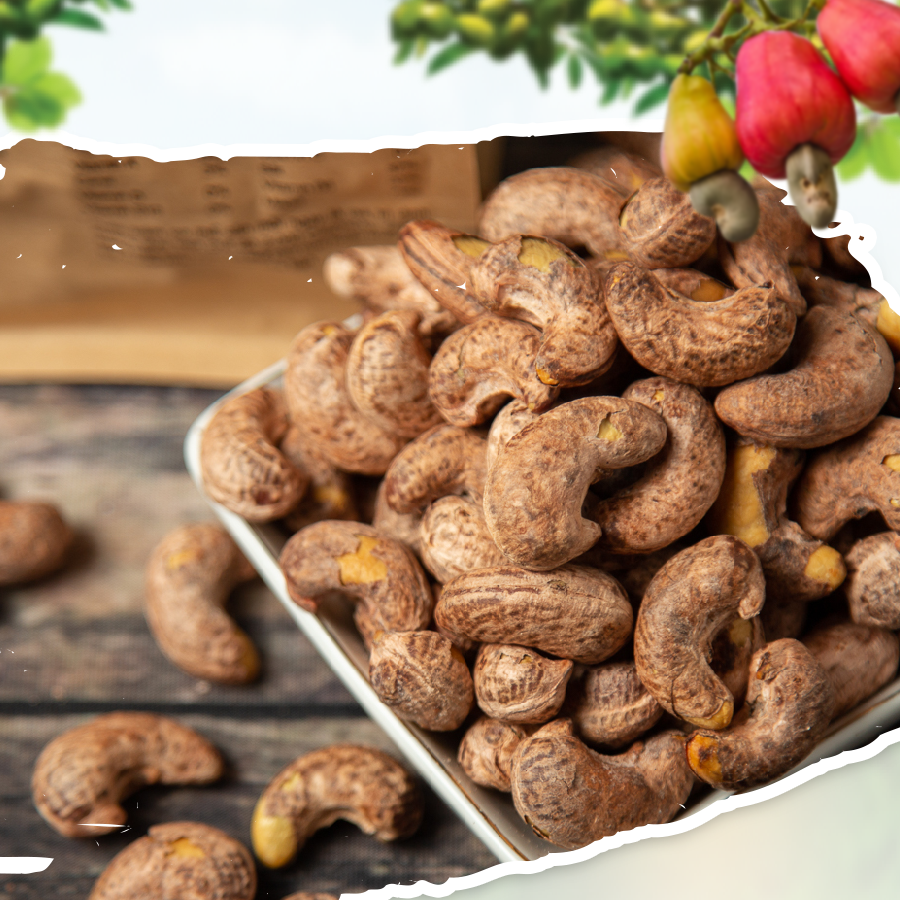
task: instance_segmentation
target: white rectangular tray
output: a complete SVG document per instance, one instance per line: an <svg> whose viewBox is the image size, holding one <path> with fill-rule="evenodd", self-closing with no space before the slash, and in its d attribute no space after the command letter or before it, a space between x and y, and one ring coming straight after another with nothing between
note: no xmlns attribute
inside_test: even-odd
<svg viewBox="0 0 900 900"><path fill-rule="evenodd" d="M395 743L408 762L501 862L536 859L560 849L537 837L515 811L509 795L476 786L465 774L456 760L456 744L446 736L426 731L401 720L379 700L367 681L368 657L347 606L325 606L315 615L300 609L290 598L278 561L286 536L273 525L253 525L207 497L211 507L280 602L333 671L370 716ZM900 721L900 677L860 707L833 723L826 737L795 770L869 742ZM184 443L187 470L204 496L199 460L200 436L218 406L228 398L264 386L278 387L285 365L283 360L244 382L206 409L191 426ZM679 818L685 818L727 797L727 793L714 791L688 808Z"/></svg>

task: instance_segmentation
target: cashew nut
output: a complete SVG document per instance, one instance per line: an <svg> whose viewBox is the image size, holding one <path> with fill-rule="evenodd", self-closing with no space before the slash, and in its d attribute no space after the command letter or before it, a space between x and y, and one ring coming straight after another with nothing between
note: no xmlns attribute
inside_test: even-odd
<svg viewBox="0 0 900 900"><path fill-rule="evenodd" d="M280 563L291 599L307 611L316 612L323 596L337 590L357 600L354 619L367 647L371 647L378 632L419 631L427 628L431 619L433 600L426 576L411 551L401 542L378 533L374 528L360 523L340 521L325 521L311 525L291 537L282 550Z"/></svg>
<svg viewBox="0 0 900 900"><path fill-rule="evenodd" d="M570 720L560 719L547 725L519 744L514 756L511 783L515 808L536 834L565 849L576 849L608 836L647 824L658 824L670 821L684 804L694 784L694 779L685 761L683 736L673 731L663 732L644 741L635 742L626 752L615 756L604 756L590 749L572 733Z"/></svg>
<svg viewBox="0 0 900 900"><path fill-rule="evenodd" d="M204 824L192 822L173 822L151 827L147 835L136 840L115 856L96 882L88 900L166 900L170 898L218 900L252 900L256 896L257 876L252 856L244 845L220 830Z"/></svg>
<svg viewBox="0 0 900 900"><path fill-rule="evenodd" d="M900 535L892 531L867 537L855 543L846 557L848 575L844 587L852 620L858 624L894 630L900 629L900 556Z"/></svg>
<svg viewBox="0 0 900 900"><path fill-rule="evenodd" d="M339 819L345 819L380 841L391 841L409 837L418 829L422 816L422 798L415 780L403 767L387 754L369 747L344 744L322 748L300 757L281 770L266 787L255 807L251 825L252 846L257 857L268 868L280 868L290 863L311 835Z"/></svg>
<svg viewBox="0 0 900 900"><path fill-rule="evenodd" d="M209 497L251 522L268 522L286 515L298 504L306 489L308 481L306 473L293 466L279 450L278 444L288 429L287 411L280 393L268 388L260 388L228 400L217 410L202 433L200 449L200 464L204 488Z"/></svg>
<svg viewBox="0 0 900 900"><path fill-rule="evenodd" d="M638 676L647 689L666 710L691 724L717 730L730 724L734 710L734 697L721 678L715 674L709 664L713 639L736 618L749 619L759 613L765 600L765 582L759 559L745 543L731 536L717 536L703 540L673 557L652 580L642 600L635 625L634 656Z"/></svg>
<svg viewBox="0 0 900 900"><path fill-rule="evenodd" d="M890 350L881 335L867 327L853 315L821 305L810 310L800 323L794 349L794 367L784 373L759 375L725 388L716 396L715 409L720 419L739 433L760 443L805 449L823 446L857 433L875 417L887 399L893 382L894 364Z"/></svg>
<svg viewBox="0 0 900 900"><path fill-rule="evenodd" d="M0 501L0 586L22 583L39 579L57 570L65 563L67 555L74 539L73 531L63 518L56 506L48 503L21 501Z"/></svg>
<svg viewBox="0 0 900 900"><path fill-rule="evenodd" d="M666 428L661 416L640 403L609 397L592 397L565 403L547 412L508 441L491 468L485 486L484 505L487 524L498 547L512 563L535 569L553 569L578 556L598 541L602 529L581 515L588 489L600 470L623 468L646 461L660 450L666 441Z"/></svg>
<svg viewBox="0 0 900 900"><path fill-rule="evenodd" d="M766 370L786 352L794 333L796 318L768 285L747 287L717 301L695 301L666 288L651 271L624 261L610 269L606 281L607 308L621 341L638 362L654 373L697 386L722 386Z"/></svg>
<svg viewBox="0 0 900 900"><path fill-rule="evenodd" d="M145 572L145 613L148 624L161 650L172 663L195 677L226 684L237 684L252 681L259 673L259 658L253 643L223 609L234 586L253 578L257 574L225 530L215 525L196 524L181 527L164 537L152 553Z"/></svg>
<svg viewBox="0 0 900 900"><path fill-rule="evenodd" d="M511 792L510 776L513 756L518 745L527 735L523 727L482 716L466 732L458 748L457 760L464 771L476 784L506 792Z"/></svg>
<svg viewBox="0 0 900 900"><path fill-rule="evenodd" d="M742 792L774 781L804 759L823 735L831 720L835 704L835 694L829 677L813 655L797 640L786 638L768 644L753 656L745 707L747 714L725 731L697 731L690 736L686 746L687 758L693 772L703 781L719 789Z"/></svg>
<svg viewBox="0 0 900 900"><path fill-rule="evenodd" d="M567 565L552 572L536 572L510 565L468 572L445 584L435 608L435 621L448 637L460 636L487 643L507 643L530 647L573 661L594 664L610 657L625 644L632 631L633 612L624 590L612 577L599 570Z"/></svg>
<svg viewBox="0 0 900 900"><path fill-rule="evenodd" d="M127 815L120 802L141 787L154 784L207 784L220 778L225 768L218 751L205 739L192 730L168 718L142 712L115 712L100 716L53 739L39 754L32 776L32 795L38 813L64 837L95 837L115 831L126 822Z"/></svg>

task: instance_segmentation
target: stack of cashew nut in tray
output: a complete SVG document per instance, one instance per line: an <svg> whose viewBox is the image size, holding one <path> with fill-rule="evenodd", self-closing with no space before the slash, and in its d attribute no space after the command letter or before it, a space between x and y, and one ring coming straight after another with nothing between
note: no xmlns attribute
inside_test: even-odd
<svg viewBox="0 0 900 900"><path fill-rule="evenodd" d="M356 248L330 256L324 273L334 291L363 303L362 327L322 321L303 329L291 345L282 388L262 387L221 404L201 439L201 467L207 495L254 523L279 521L290 535L280 559L292 600L314 614L326 595L344 594L367 649L371 687L398 716L427 730L459 733L458 761L474 783L510 793L518 812L538 836L568 850L643 824L668 822L705 785L741 793L779 778L807 756L832 723L896 677L900 650L900 412L893 397L899 321L840 238L820 240L768 182L757 182L761 224L752 239L730 245L648 161L609 146L559 168L529 170L504 181L484 203L476 237L425 220L407 223L394 246ZM57 739L44 752L34 775L40 812L64 834L78 834L83 821L123 822L119 798L142 782L204 782L217 778L222 762L203 738L159 716L116 712ZM364 747L341 745L303 756L276 775L256 806L251 827L255 856L266 866L287 865L311 833L341 816L385 841L411 834L422 814L415 782L391 757ZM230 589L253 572L222 528L197 524L167 536L153 556L147 574L147 621L168 658L199 677L241 683L258 673L257 652L223 610ZM117 857L96 885L92 900L126 897L135 873L174 871L221 885L217 898L251 898L256 885L252 857L225 834L190 822L157 826ZM77 762L76 747L114 755L110 766L130 773L117 793ZM61 786L58 770L68 764L73 783Z"/></svg>

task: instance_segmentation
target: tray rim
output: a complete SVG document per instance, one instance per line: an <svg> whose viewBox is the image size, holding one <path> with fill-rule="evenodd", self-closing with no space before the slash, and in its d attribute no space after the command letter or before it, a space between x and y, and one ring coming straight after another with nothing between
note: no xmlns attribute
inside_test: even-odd
<svg viewBox="0 0 900 900"><path fill-rule="evenodd" d="M362 671L345 652L334 635L319 617L298 607L290 598L276 555L253 524L206 496L200 466L200 442L204 429L218 408L229 399L278 381L287 367L286 357L245 380L209 405L191 424L184 441L184 461L195 486L275 596L326 663L371 718L379 725L415 770L501 863L530 861L565 851L524 831L514 839L503 831L470 795L486 791L470 782L461 769L454 776L440 759L434 747L428 747L428 733L404 721L380 701ZM873 696L830 725L826 735L801 762L775 782L781 781L816 763L860 747L891 730L900 720L900 674ZM730 792L713 790L690 806L672 822L682 822L734 795ZM707 820L701 815L697 827Z"/></svg>

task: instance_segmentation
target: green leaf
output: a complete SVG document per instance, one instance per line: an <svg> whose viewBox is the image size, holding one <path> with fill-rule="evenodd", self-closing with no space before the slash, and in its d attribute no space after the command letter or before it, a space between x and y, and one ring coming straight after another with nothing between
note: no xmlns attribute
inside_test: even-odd
<svg viewBox="0 0 900 900"><path fill-rule="evenodd" d="M70 9L63 9L49 20L57 24L62 24L89 30L104 31L104 26L101 20L91 14L76 10Z"/></svg>
<svg viewBox="0 0 900 900"><path fill-rule="evenodd" d="M48 70L52 57L52 51L50 41L45 37L40 37L30 41L16 41L8 45L2 67L2 80L5 84L20 87L24 87Z"/></svg>
<svg viewBox="0 0 900 900"><path fill-rule="evenodd" d="M393 65L400 65L408 60L412 54L416 43L410 39L405 39L400 42L393 60Z"/></svg>
<svg viewBox="0 0 900 900"><path fill-rule="evenodd" d="M635 115L640 115L664 103L668 97L669 89L669 84L664 82L656 85L642 94L635 103L634 110Z"/></svg>
<svg viewBox="0 0 900 900"><path fill-rule="evenodd" d="M427 68L427 75L433 75L447 68L472 53L474 48L460 42L450 44L437 53L430 61Z"/></svg>
<svg viewBox="0 0 900 900"><path fill-rule="evenodd" d="M862 175L868 166L869 160L867 129L859 128L853 144L848 152L836 166L836 171L842 182L848 182Z"/></svg>
<svg viewBox="0 0 900 900"><path fill-rule="evenodd" d="M574 90L578 89L581 85L583 74L583 68L581 60L577 55L572 54L568 56L567 66L567 70L569 85Z"/></svg>
<svg viewBox="0 0 900 900"><path fill-rule="evenodd" d="M29 19L36 21L41 21L48 18L48 13L58 4L58 0L26 0L25 7L25 12Z"/></svg>
<svg viewBox="0 0 900 900"><path fill-rule="evenodd" d="M9 124L19 131L32 132L41 127L54 127L60 124L65 116L65 108L57 98L32 89L26 88L4 99L4 111Z"/></svg>
<svg viewBox="0 0 900 900"><path fill-rule="evenodd" d="M606 105L614 101L618 94L621 84L620 79L611 78L613 79L600 79L604 84L604 89L600 101L601 105Z"/></svg>
<svg viewBox="0 0 900 900"><path fill-rule="evenodd" d="M50 72L37 78L29 88L42 94L56 99L67 109L82 103L81 93L75 84L68 76L58 72Z"/></svg>
<svg viewBox="0 0 900 900"><path fill-rule="evenodd" d="M871 133L868 141L869 159L873 168L882 180L889 182L900 182L900 139L880 124Z"/></svg>

